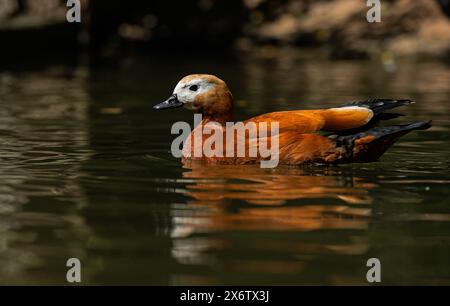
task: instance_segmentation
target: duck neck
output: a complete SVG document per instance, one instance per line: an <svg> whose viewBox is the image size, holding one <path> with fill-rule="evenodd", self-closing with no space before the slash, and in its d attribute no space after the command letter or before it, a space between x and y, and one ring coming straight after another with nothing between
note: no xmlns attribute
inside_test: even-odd
<svg viewBox="0 0 450 306"><path fill-rule="evenodd" d="M224 125L227 123L225 122L234 122L234 116L232 112L230 112L228 113L214 114L202 113L203 121L205 122L209 122L214 121Z"/></svg>
<svg viewBox="0 0 450 306"><path fill-rule="evenodd" d="M227 122L231 122L234 120L233 103L231 99L229 101L223 102L221 103L220 108L203 109L202 114L204 119L206 119L209 121L215 121L224 124Z"/></svg>
<svg viewBox="0 0 450 306"><path fill-rule="evenodd" d="M233 121L234 117L233 106L233 98L230 92L226 86L222 86L224 87L219 88L214 92L204 95L199 99L202 106L201 111L203 118L209 121L214 121L222 123L229 122Z"/></svg>

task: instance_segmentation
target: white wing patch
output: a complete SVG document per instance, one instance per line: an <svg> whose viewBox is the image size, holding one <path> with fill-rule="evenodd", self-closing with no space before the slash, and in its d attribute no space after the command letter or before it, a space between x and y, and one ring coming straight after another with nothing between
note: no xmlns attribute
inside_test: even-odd
<svg viewBox="0 0 450 306"><path fill-rule="evenodd" d="M346 107L332 108L333 111L342 112L343 116L344 115L354 112L365 112L368 114L366 119L365 123L367 123L373 118L374 114L372 110L368 108L364 107L354 106L344 106Z"/></svg>

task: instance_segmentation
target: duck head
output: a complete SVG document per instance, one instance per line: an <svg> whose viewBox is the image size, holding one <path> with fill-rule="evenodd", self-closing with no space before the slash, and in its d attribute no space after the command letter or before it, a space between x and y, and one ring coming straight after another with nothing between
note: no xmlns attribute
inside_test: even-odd
<svg viewBox="0 0 450 306"><path fill-rule="evenodd" d="M154 106L152 109L159 110L182 107L193 111L197 113L201 113L206 118L224 121L232 120L233 104L233 98L225 82L217 77L212 75L202 74L193 74L185 77L179 81L174 90L172 95L165 101Z"/></svg>

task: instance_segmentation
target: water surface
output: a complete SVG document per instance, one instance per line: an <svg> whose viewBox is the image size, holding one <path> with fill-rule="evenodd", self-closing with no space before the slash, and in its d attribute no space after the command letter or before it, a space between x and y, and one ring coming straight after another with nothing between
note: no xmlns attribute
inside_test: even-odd
<svg viewBox="0 0 450 306"><path fill-rule="evenodd" d="M450 205L448 201L450 182L449 156L450 142L450 67L443 62L400 61L393 67L385 67L376 61L331 61L280 56L283 60L252 58L241 60L126 59L109 68L49 66L41 70L0 72L0 284L66 284L66 259L80 258L83 284L366 284L367 259L374 257L381 259L383 284L450 284ZM373 97L413 98L419 103L401 110L405 115L394 122L434 119L431 130L414 132L404 137L376 163L333 167L283 167L273 170L250 166L183 166L170 153L170 126L177 120L193 121L192 114L182 109L155 113L150 107L169 96L175 84L183 75L198 72L214 73L227 80L236 100L238 119L277 110L330 106Z"/></svg>

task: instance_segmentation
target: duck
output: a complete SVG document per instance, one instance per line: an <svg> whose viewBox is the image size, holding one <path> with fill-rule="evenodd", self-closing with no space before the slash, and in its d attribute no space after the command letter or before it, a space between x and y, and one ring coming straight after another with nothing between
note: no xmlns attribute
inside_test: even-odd
<svg viewBox="0 0 450 306"><path fill-rule="evenodd" d="M196 146L202 146L207 140L208 135L202 134L200 141L195 141L198 130L213 125L215 133L226 133L229 129L228 123L234 122L233 96L225 81L216 76L208 74L192 74L182 78L175 87L171 96L166 100L154 106L154 110L164 110L182 107L202 116L201 121L190 133L182 145L182 163L203 162L210 164L227 164L232 165L253 164L267 160L267 156L249 154L251 146L258 146L258 140L277 144L276 165L333 164L375 162L401 137L415 130L424 130L432 127L432 121L416 121L407 124L380 126L380 122L401 116L387 111L397 107L410 105L416 102L409 99L372 99L344 104L329 108L279 111L262 114L243 121L243 125L254 124L260 129L261 124L276 124L275 133L258 134L237 139L236 143L243 142L246 146L244 154L236 155L225 154L228 139L222 135L220 150L224 152L215 156L195 155Z"/></svg>

